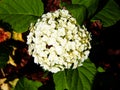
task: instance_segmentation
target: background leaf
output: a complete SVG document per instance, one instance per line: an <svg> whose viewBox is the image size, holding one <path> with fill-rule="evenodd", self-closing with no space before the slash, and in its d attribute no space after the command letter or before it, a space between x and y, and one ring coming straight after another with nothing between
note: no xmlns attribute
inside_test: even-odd
<svg viewBox="0 0 120 90"><path fill-rule="evenodd" d="M9 57L10 51L13 50L9 47L5 47L4 45L0 45L0 68L2 68L6 66L8 59L9 61Z"/></svg>
<svg viewBox="0 0 120 90"><path fill-rule="evenodd" d="M72 0L72 4L76 4L83 5L87 8L88 12L88 17L91 17L95 12L96 11L100 0Z"/></svg>
<svg viewBox="0 0 120 90"><path fill-rule="evenodd" d="M96 73L96 69L95 65L91 62L89 61L91 60L86 60L83 64L83 66L76 68L78 69L71 70L67 70L60 72L57 73L53 75L54 80L55 84L55 86L56 90L91 90L92 82L93 84L93 79Z"/></svg>
<svg viewBox="0 0 120 90"><path fill-rule="evenodd" d="M97 69L98 72L105 72L105 68L104 70L103 68L99 66Z"/></svg>
<svg viewBox="0 0 120 90"><path fill-rule="evenodd" d="M14 89L11 90L38 90L39 87L42 86L42 83L40 82L30 80L24 77L22 78L20 78L20 79L17 83Z"/></svg>
<svg viewBox="0 0 120 90"><path fill-rule="evenodd" d="M93 17L93 20L101 20L101 21L103 25L103 27L108 27L115 24L116 22L120 20L120 8L114 0L109 0L109 1L105 7L97 14Z"/></svg>
<svg viewBox="0 0 120 90"><path fill-rule="evenodd" d="M0 2L0 19L3 19L3 21L10 23L15 31L18 32L23 32L27 31L29 26L31 22L35 22L39 16L41 16L43 13L43 4L41 0L34 0L36 1L32 0L3 0L1 1Z"/></svg>
<svg viewBox="0 0 120 90"><path fill-rule="evenodd" d="M83 6L77 4L67 5L66 3L65 7L67 8L74 18L76 18L77 21L80 25L83 24L84 19L85 21L86 15L86 8Z"/></svg>
<svg viewBox="0 0 120 90"><path fill-rule="evenodd" d="M8 60L9 60L9 55L5 53L0 53L0 68L6 67L4 66L6 65Z"/></svg>

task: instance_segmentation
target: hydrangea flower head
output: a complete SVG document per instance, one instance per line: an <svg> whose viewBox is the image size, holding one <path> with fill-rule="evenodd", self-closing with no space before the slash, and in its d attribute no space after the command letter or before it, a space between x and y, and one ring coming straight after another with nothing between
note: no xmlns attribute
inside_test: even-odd
<svg viewBox="0 0 120 90"><path fill-rule="evenodd" d="M42 15L40 19L38 19L35 25L31 25L29 34L27 37L28 50L29 54L33 56L34 58L34 62L41 65L40 66L45 70L47 70L53 73L57 73L59 71L63 71L63 70L72 68L73 69L77 68L78 66L82 66L82 63L88 58L90 51L91 47L90 42L91 38L90 34L84 26L81 27L77 22L75 18L70 14L68 10L63 9L59 9L54 12L49 12L45 14Z"/></svg>

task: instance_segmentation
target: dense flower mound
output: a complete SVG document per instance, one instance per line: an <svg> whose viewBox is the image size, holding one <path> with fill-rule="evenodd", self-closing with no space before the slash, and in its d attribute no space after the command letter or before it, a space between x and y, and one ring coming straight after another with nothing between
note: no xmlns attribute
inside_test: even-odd
<svg viewBox="0 0 120 90"><path fill-rule="evenodd" d="M68 10L63 9L59 9L54 12L49 12L45 14L42 15L40 19L38 19L35 25L31 25L29 34L27 37L28 50L29 54L33 56L34 58L34 62L41 65L40 66L45 70L47 70L53 73L55 73L59 71L63 71L65 69L74 69L82 65L82 62L87 59L90 52L91 47L90 42L91 38L90 34L84 26L80 27L78 23L77 25L76 19L72 17Z"/></svg>

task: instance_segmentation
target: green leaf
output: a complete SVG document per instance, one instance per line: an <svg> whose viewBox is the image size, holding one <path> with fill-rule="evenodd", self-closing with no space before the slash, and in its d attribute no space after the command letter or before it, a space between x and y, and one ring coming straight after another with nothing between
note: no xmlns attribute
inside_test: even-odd
<svg viewBox="0 0 120 90"><path fill-rule="evenodd" d="M67 70L60 72L57 73L53 75L53 77L55 85L55 89L58 90L91 90L91 88L95 74L96 74L96 69L95 65L91 62L89 61L91 60L86 60L83 64L83 66L76 68L78 69L71 70Z"/></svg>
<svg viewBox="0 0 120 90"><path fill-rule="evenodd" d="M116 22L120 20L120 8L114 0L109 0L109 1L105 7L97 14L93 17L93 20L101 20L101 21L103 25L103 27L108 27L115 24Z"/></svg>
<svg viewBox="0 0 120 90"><path fill-rule="evenodd" d="M86 7L88 11L88 17L91 17L95 12L96 11L100 0L72 0L72 4L77 4L82 5Z"/></svg>
<svg viewBox="0 0 120 90"><path fill-rule="evenodd" d="M39 16L41 16L43 13L43 4L41 0L34 0L36 1L32 0L1 0L0 3L0 19L4 19L2 20L11 24L14 30L14 31L19 32L26 32L24 31L28 30L28 28L31 22L35 22Z"/></svg>
<svg viewBox="0 0 120 90"><path fill-rule="evenodd" d="M0 45L0 68L4 68L6 66L7 62L9 59L9 55L11 50L9 49L12 49L8 47L4 47L3 45Z"/></svg>
<svg viewBox="0 0 120 90"><path fill-rule="evenodd" d="M69 11L72 15L75 19L76 17L77 22L81 25L83 24L83 22L86 18L86 8L84 6L76 4L69 5L67 4L62 4L68 9L66 10L70 10Z"/></svg>
<svg viewBox="0 0 120 90"><path fill-rule="evenodd" d="M30 80L24 77L22 78L20 78L20 79L17 83L14 89L11 90L38 90L39 87L42 86L42 83L40 82Z"/></svg>
<svg viewBox="0 0 120 90"><path fill-rule="evenodd" d="M6 53L0 53L0 68L2 68L6 66L7 62L9 59L9 55Z"/></svg>
<svg viewBox="0 0 120 90"><path fill-rule="evenodd" d="M105 72L105 71L102 67L98 67L97 70L99 72Z"/></svg>

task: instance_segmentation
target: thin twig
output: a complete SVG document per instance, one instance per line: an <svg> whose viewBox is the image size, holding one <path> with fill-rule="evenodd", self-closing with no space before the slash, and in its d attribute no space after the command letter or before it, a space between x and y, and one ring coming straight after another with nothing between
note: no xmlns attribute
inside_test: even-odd
<svg viewBox="0 0 120 90"><path fill-rule="evenodd" d="M2 68L0 69L3 76L5 77L5 74Z"/></svg>

